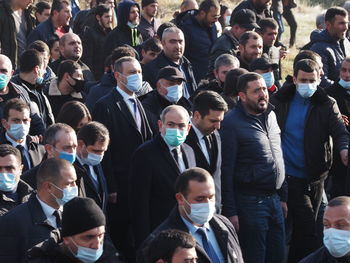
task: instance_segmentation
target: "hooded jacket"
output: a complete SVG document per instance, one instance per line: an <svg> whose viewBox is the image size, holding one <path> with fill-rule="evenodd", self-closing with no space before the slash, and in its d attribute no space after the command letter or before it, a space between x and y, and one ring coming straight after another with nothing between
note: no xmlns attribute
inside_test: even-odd
<svg viewBox="0 0 350 263"><path fill-rule="evenodd" d="M142 44L143 40L140 32L136 28L132 29L128 26L129 16L130 10L132 6L136 6L140 10L139 4L131 0L124 0L118 4L117 15L117 19L118 23L117 27L110 32L107 37L104 48L105 52L104 57L106 57L111 54L114 49L115 48L126 44L130 46L135 47Z"/></svg>
<svg viewBox="0 0 350 263"><path fill-rule="evenodd" d="M324 75L322 78L321 86L324 88L329 87L333 82L337 80L339 76L340 68L342 62L346 57L350 55L350 44L349 39L337 40L331 36L327 30L323 30L319 32L314 32L311 36L311 42L313 43L310 49L315 52L319 54L322 58L323 67Z"/></svg>

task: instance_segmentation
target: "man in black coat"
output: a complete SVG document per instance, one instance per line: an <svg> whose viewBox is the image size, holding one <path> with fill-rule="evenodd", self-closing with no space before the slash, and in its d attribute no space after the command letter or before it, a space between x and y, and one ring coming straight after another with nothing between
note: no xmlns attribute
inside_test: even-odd
<svg viewBox="0 0 350 263"><path fill-rule="evenodd" d="M261 21L259 20L261 19L269 17L272 17L272 13L270 9L271 0L244 0L233 10L232 14L234 14L240 10L243 9L249 9L253 11L256 14L257 22Z"/></svg>
<svg viewBox="0 0 350 263"><path fill-rule="evenodd" d="M77 173L77 177L83 180L86 197L92 198L105 213L106 211L108 196L106 180L100 162L102 161L104 154L108 147L109 141L109 133L107 129L103 124L96 122L90 122L82 127L79 131L77 136L78 140L77 153L77 159L74 164L75 169Z"/></svg>
<svg viewBox="0 0 350 263"><path fill-rule="evenodd" d="M4 128L4 130L0 135L0 139L1 143L11 145L16 148L21 152L23 168L23 172L24 172L39 164L41 162L45 152L44 146L39 144L38 142L34 142L31 136L28 135L30 128L30 110L28 106L25 102L20 99L11 99L5 104L3 117L1 121Z"/></svg>
<svg viewBox="0 0 350 263"><path fill-rule="evenodd" d="M184 107L189 113L191 112L192 104L190 101L183 96L183 88L185 80L182 73L175 67L167 66L162 69L158 72L157 80L156 89L146 94L140 98L142 102L143 107L148 111L149 115L149 121L152 127L157 127L161 112L169 105L178 105Z"/></svg>
<svg viewBox="0 0 350 263"><path fill-rule="evenodd" d="M141 67L139 63L135 58L129 57L124 57L117 60L114 67L114 75L117 81L117 87L113 89L96 103L92 114L94 120L98 121L104 124L109 131L111 142L102 162L102 166L106 177L108 187L110 207L111 236L116 246L125 246L121 249L127 257L132 257L132 247L128 241L128 237L130 233L128 227L129 223L128 200L128 182L131 159L132 155L138 146L152 138L153 135L143 107L134 94L142 88L142 82Z"/></svg>
<svg viewBox="0 0 350 263"><path fill-rule="evenodd" d="M271 101L274 106L277 119L280 128L284 162L286 169L286 178L288 185L288 215L286 223L287 229L292 231L291 235L289 255L289 262L297 262L321 246L315 227L324 188L324 181L328 175L332 160L332 147L345 166L348 162L348 154L349 136L335 100L329 97L318 84L320 80L320 69L317 63L309 59L302 59L294 65L294 76L293 80L295 84L287 86L279 91L273 96ZM331 136L333 144L329 141Z"/></svg>
<svg viewBox="0 0 350 263"><path fill-rule="evenodd" d="M192 149L187 145L183 143L191 127L189 114L182 106L172 105L165 108L161 114L161 120L158 121L160 133L152 140L145 143L137 149L132 159L129 186L130 206L132 225L137 248L146 238L167 216L175 204L174 191L174 185L177 177L186 169L196 166L195 157ZM171 134L172 130L178 132L179 141L172 141Z"/></svg>
<svg viewBox="0 0 350 263"><path fill-rule="evenodd" d="M162 41L163 49L162 53L158 55L158 57L144 66L144 70L143 74L144 80L148 82L155 89L159 70L167 66L172 66L177 68L182 71L185 82L183 93L185 98L189 98L197 88L197 86L191 63L189 61L184 55L183 57L184 51L185 41L184 36L181 30L176 27L171 27L164 30L162 37Z"/></svg>
<svg viewBox="0 0 350 263"><path fill-rule="evenodd" d="M187 170L180 175L177 179L175 186L177 205L163 223L152 232L142 245L138 254L137 262L143 262L144 253L150 243L160 231L171 229L175 229L184 231L193 235L196 240L196 249L198 258L198 262L209 263L215 262L238 263L243 263L242 255L237 235L235 230L229 220L223 216L215 214L215 189L214 182L210 174L205 170L201 168L193 168ZM206 213L197 213L199 206Z"/></svg>
<svg viewBox="0 0 350 263"><path fill-rule="evenodd" d="M186 139L186 143L191 146L195 154L197 167L207 170L212 176L215 182L216 202L216 208L219 213L221 210L221 160L222 162L221 153L221 139L217 130L220 129L220 124L224 117L224 113L228 111L227 104L219 94L213 91L202 91L194 98L193 105L193 115L191 121L192 127Z"/></svg>
<svg viewBox="0 0 350 263"><path fill-rule="evenodd" d="M76 176L73 166L68 162L64 160L51 158L45 161L41 166L37 176L38 185L38 189L37 193L33 193L27 202L18 206L0 218L0 262L22 263L28 249L50 237L50 232L59 227L60 227L61 221L60 211L63 204L73 198L77 195Z"/></svg>
<svg viewBox="0 0 350 263"><path fill-rule="evenodd" d="M3 143L0 147L0 212L0 216L2 216L10 210L23 203L27 202L33 190L30 186L20 179L22 173L21 156L19 150L11 146Z"/></svg>

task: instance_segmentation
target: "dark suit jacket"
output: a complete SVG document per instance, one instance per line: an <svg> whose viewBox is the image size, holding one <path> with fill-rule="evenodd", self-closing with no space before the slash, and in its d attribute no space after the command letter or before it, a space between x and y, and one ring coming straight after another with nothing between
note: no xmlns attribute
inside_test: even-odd
<svg viewBox="0 0 350 263"><path fill-rule="evenodd" d="M31 166L32 168L37 165L40 164L45 154L45 149L43 145L33 142L30 136L27 136L26 141L28 152L30 158ZM3 131L0 136L0 141L2 144L6 144L13 145L6 139L5 132L5 131ZM22 159L22 165L23 163L24 159L23 161ZM24 168L23 171L24 172L25 172Z"/></svg>
<svg viewBox="0 0 350 263"><path fill-rule="evenodd" d="M213 218L209 222L210 225L214 232L219 246L226 263L243 263L242 253L240 247L238 238L236 232L231 224L227 218L221 215L215 214ZM145 251L147 247L160 231L171 229L181 230L185 232L190 233L187 227L181 218L177 205L172 211L166 220L158 227L153 231L143 243L137 254L137 263L145 263L144 259ZM197 243L196 246L196 250L198 258L198 263L212 263L209 257L203 248Z"/></svg>
<svg viewBox="0 0 350 263"><path fill-rule="evenodd" d="M221 210L221 164L222 160L221 155L221 140L220 135L216 129L211 136L212 136L216 154L215 155L215 159L216 159L215 163L209 164L202 151L200 145L199 141L194 129L192 128L189 133L187 137L185 142L192 148L195 154L197 167L203 168L209 172L213 177L215 183L216 199L216 207L218 214Z"/></svg>
<svg viewBox="0 0 350 263"><path fill-rule="evenodd" d="M132 155L139 145L152 138L153 135L144 110L138 99L136 99L137 104L141 117L141 133L137 128L137 126L133 116L128 106L119 92L114 88L105 96L100 99L95 105L92 115L93 115L93 119L102 123L108 128L111 141L108 149L105 153L102 163L103 170L105 174L109 193L118 192L118 203L127 210L128 182L130 164Z"/></svg>
<svg viewBox="0 0 350 263"><path fill-rule="evenodd" d="M167 217L169 213L176 203L174 187L176 179L181 173L167 145L159 133L153 140L147 142L139 147L132 158L131 171L129 186L130 208L134 234L135 238L136 246L140 245L143 240ZM187 144L182 144L181 147L183 158L186 158L188 166L186 168L196 167L195 157L192 149Z"/></svg>
<svg viewBox="0 0 350 263"><path fill-rule="evenodd" d="M76 171L77 177L77 178L80 182L80 187L84 186L86 197L88 197L94 199L97 205L106 213L106 209L108 198L107 186L103 171L101 165L94 166L94 170L98 178L99 183L100 187L100 191L98 192L95 188L91 178L90 177L86 169L80 164L79 160L75 160L74 167Z"/></svg>
<svg viewBox="0 0 350 263"><path fill-rule="evenodd" d="M48 221L34 192L27 202L16 207L0 218L0 262L6 262L17 263L23 262L27 250L50 237L50 233L55 229Z"/></svg>

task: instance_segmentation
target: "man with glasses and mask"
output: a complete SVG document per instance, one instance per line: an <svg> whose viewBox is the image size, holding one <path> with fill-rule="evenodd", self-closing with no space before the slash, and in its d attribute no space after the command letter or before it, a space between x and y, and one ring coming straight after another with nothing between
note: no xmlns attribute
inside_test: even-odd
<svg viewBox="0 0 350 263"><path fill-rule="evenodd" d="M65 60L60 64L58 69L57 78L51 81L49 88L45 91L51 105L53 114L56 118L63 105L64 104L69 101L76 100L81 102L85 102L85 93L83 92L85 83L82 70L79 64L72 60Z"/></svg>
<svg viewBox="0 0 350 263"><path fill-rule="evenodd" d="M27 202L18 206L2 217L0 221L0 261L18 263L23 262L28 249L50 237L50 233L61 226L61 216L62 206L67 202L77 196L78 190L75 182L77 178L74 168L68 161L60 159L52 158L43 162L40 167L37 176L37 192L33 193Z"/></svg>
<svg viewBox="0 0 350 263"><path fill-rule="evenodd" d="M243 263L242 255L237 235L235 230L229 220L223 216L215 214L215 186L212 176L205 170L201 168L192 168L185 171L177 178L175 186L177 205L172 211L166 220L150 234L143 244L144 248L148 246L161 231L171 229L181 230L191 234L196 239L196 250L198 258L198 262L213 263ZM138 256L138 262L142 262L142 258L145 250L140 250Z"/></svg>
<svg viewBox="0 0 350 263"><path fill-rule="evenodd" d="M121 250L123 254L127 257L126 261L133 260L134 254L131 239L131 233L129 227L130 222L129 215L128 190L128 183L130 171L130 166L133 153L140 145L152 138L153 134L143 107L139 100L136 97L135 93L139 91L142 87L142 72L140 63L133 57L126 56L119 59L115 62L114 69L114 76L117 82L117 86L110 91L107 95L98 100L92 113L93 119L105 125L109 131L111 143L103 158L102 165L106 177L109 195L110 210L111 236L116 248Z"/></svg>

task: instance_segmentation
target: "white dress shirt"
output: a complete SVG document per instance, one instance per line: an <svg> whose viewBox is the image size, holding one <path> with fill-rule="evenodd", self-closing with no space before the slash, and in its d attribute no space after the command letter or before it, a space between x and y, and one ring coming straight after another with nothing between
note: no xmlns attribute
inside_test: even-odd
<svg viewBox="0 0 350 263"><path fill-rule="evenodd" d="M15 141L9 136L8 135L6 131L5 135L6 139L12 144L12 146L16 148L18 144L19 145L23 146L25 150L24 153L26 160L21 160L23 161L21 162L26 161L28 165L28 169L31 169L32 167L29 154L27 145L26 144L26 138L21 142L23 143L19 143Z"/></svg>
<svg viewBox="0 0 350 263"><path fill-rule="evenodd" d="M48 221L49 221L50 225L54 227L55 228L57 228L56 219L56 217L52 214L57 210L55 209L44 202L40 199L38 195L36 195L36 197L38 200ZM61 211L62 207L61 206L59 210Z"/></svg>

